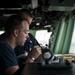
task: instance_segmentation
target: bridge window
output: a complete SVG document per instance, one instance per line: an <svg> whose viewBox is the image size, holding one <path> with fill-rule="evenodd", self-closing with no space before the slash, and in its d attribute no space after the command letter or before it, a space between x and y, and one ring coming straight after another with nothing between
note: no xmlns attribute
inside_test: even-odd
<svg viewBox="0 0 75 75"><path fill-rule="evenodd" d="M52 33L53 32L49 32L46 30L40 30L36 31L36 33L35 37L38 41L38 42L44 46L49 44L49 39Z"/></svg>
<svg viewBox="0 0 75 75"><path fill-rule="evenodd" d="M70 47L69 53L75 53L75 21L74 23L74 28L73 32L72 39Z"/></svg>

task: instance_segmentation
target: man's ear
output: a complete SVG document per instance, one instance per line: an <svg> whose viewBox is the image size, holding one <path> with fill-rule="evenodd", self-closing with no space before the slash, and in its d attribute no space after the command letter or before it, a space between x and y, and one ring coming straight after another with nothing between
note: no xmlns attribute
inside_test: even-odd
<svg viewBox="0 0 75 75"><path fill-rule="evenodd" d="M18 30L16 29L15 28L13 33L16 38L18 35Z"/></svg>

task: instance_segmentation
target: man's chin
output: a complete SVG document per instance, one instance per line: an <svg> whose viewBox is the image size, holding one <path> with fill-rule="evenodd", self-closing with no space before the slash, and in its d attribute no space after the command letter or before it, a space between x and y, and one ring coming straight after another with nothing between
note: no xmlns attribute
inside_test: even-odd
<svg viewBox="0 0 75 75"><path fill-rule="evenodd" d="M24 43L21 45L24 46Z"/></svg>
<svg viewBox="0 0 75 75"><path fill-rule="evenodd" d="M25 43L27 39L23 42Z"/></svg>
<svg viewBox="0 0 75 75"><path fill-rule="evenodd" d="M24 46L24 43L23 43L18 46Z"/></svg>

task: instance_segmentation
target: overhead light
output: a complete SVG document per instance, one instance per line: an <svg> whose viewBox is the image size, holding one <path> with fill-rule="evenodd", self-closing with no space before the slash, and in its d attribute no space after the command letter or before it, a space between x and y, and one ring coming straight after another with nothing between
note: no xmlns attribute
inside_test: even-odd
<svg viewBox="0 0 75 75"><path fill-rule="evenodd" d="M51 25L47 25L45 26L44 27L44 28L51 27Z"/></svg>
<svg viewBox="0 0 75 75"><path fill-rule="evenodd" d="M15 14L4 14L2 15L7 17L10 16Z"/></svg>
<svg viewBox="0 0 75 75"><path fill-rule="evenodd" d="M21 10L23 8L0 8L0 10Z"/></svg>
<svg viewBox="0 0 75 75"><path fill-rule="evenodd" d="M37 26L41 25L39 24L41 23L36 23Z"/></svg>

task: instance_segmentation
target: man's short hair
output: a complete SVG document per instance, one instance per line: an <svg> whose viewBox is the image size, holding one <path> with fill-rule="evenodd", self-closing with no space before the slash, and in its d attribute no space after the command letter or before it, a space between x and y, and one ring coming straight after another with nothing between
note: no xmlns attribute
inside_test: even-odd
<svg viewBox="0 0 75 75"><path fill-rule="evenodd" d="M17 29L21 27L21 24L23 20L27 21L29 24L29 21L25 18L21 18L21 16L17 15L13 15L9 16L6 22L5 27L5 32L8 34L10 34L16 27Z"/></svg>
<svg viewBox="0 0 75 75"><path fill-rule="evenodd" d="M23 19L25 16L23 18L23 14L24 14L32 18L33 18L33 16L30 10L26 9L22 9L18 12L18 16L19 14Z"/></svg>

